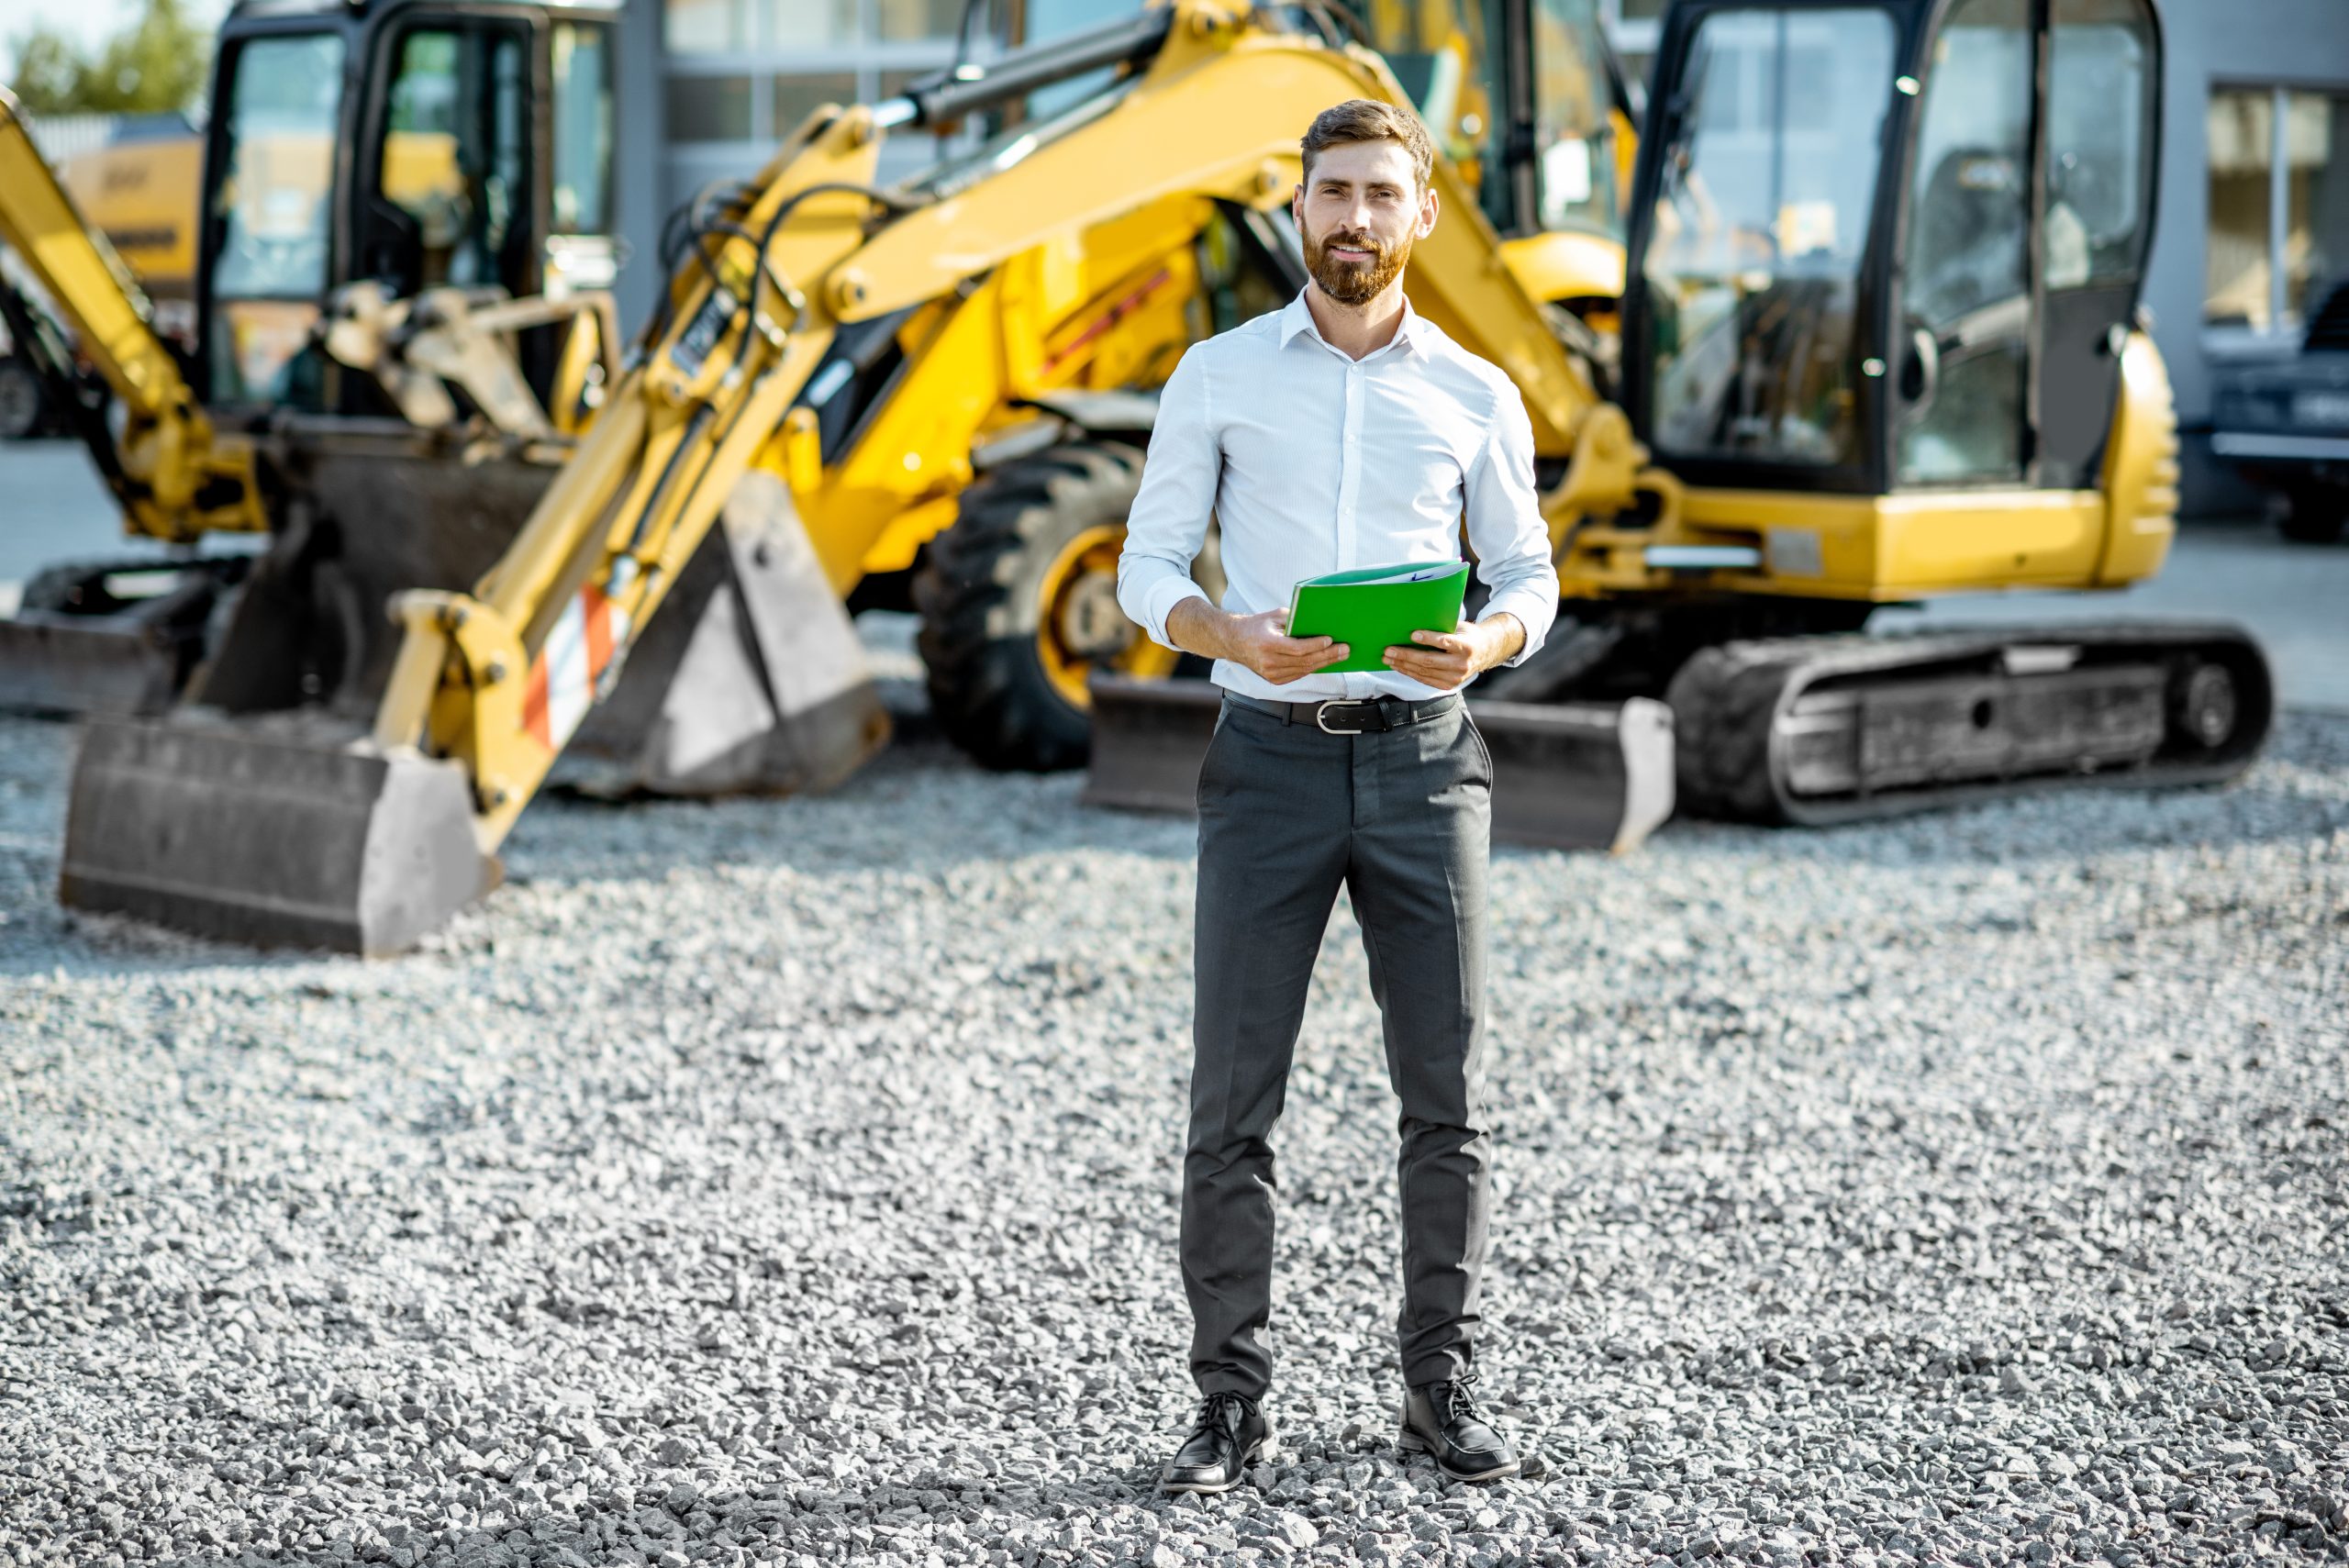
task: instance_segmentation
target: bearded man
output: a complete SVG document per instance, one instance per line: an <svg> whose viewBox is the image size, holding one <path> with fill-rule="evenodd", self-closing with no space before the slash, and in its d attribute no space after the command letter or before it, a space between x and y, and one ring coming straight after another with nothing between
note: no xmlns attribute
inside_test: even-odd
<svg viewBox="0 0 2349 1568"><path fill-rule="evenodd" d="M1558 587L1532 478L1531 422L1511 381L1410 310L1402 284L1409 251L1439 220L1430 138L1408 109L1357 99L1320 113L1301 140L1303 181L1292 198L1311 281L1290 305L1190 349L1165 386L1119 568L1119 604L1159 643L1211 658L1225 697L1200 777L1194 1059L1179 1259L1195 1329L1189 1362L1201 1406L1160 1485L1164 1491L1221 1492L1272 1447L1267 1396L1275 1182L1271 1145L1317 953L1341 885L1359 917L1399 1117L1401 1447L1429 1452L1450 1477L1483 1481L1517 1473L1518 1458L1470 1397L1488 1213L1483 1019L1491 762L1459 694L1479 672L1533 653L1554 617ZM1488 593L1481 617L1385 649L1380 671L1331 672L1351 651L1324 637L1288 637L1286 607L1297 580L1356 566L1457 559L1463 524ZM1219 607L1189 576L1214 514L1229 589Z"/></svg>

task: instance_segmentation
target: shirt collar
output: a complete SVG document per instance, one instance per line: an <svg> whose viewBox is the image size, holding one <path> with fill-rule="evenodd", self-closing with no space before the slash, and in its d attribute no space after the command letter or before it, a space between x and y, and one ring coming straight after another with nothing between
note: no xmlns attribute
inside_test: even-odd
<svg viewBox="0 0 2349 1568"><path fill-rule="evenodd" d="M1306 296L1310 287L1309 284L1283 308L1278 329L1281 346L1286 349L1300 332L1310 333L1316 341L1330 347L1315 323ZM1402 315L1390 343L1376 352L1408 350L1416 346L1422 321L1410 306L1407 295L1402 302Z"/></svg>

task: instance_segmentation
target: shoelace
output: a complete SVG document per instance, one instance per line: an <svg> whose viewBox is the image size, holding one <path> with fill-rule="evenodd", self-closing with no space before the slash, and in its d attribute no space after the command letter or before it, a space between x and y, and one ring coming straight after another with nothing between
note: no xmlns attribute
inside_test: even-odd
<svg viewBox="0 0 2349 1568"><path fill-rule="evenodd" d="M1478 1381L1479 1373L1473 1369L1448 1382L1452 1392L1449 1408L1454 1419L1483 1419L1470 1386Z"/></svg>
<svg viewBox="0 0 2349 1568"><path fill-rule="evenodd" d="M1233 1392L1219 1392L1206 1396L1202 1400L1197 1425L1203 1428L1210 1425L1220 1426L1227 1431L1237 1432L1244 1419L1247 1407L1244 1396Z"/></svg>

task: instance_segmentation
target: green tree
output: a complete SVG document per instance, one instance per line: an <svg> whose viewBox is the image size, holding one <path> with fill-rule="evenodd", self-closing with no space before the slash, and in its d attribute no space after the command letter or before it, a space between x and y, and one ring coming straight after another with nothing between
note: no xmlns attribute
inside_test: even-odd
<svg viewBox="0 0 2349 1568"><path fill-rule="evenodd" d="M190 17L182 0L147 0L139 20L87 53L68 36L41 24L17 39L12 50L17 62L12 89L25 108L35 114L160 112L193 108L204 93L212 42L210 32Z"/></svg>

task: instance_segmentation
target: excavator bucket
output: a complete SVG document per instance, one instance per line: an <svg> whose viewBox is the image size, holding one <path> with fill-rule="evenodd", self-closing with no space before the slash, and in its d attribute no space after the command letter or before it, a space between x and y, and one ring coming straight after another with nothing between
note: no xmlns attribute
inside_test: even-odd
<svg viewBox="0 0 2349 1568"><path fill-rule="evenodd" d="M89 563L44 569L29 583L14 614L0 618L0 711L56 715L122 716L159 712L174 698L201 654L206 631L224 598L233 595L249 561L238 555L186 561L161 559Z"/></svg>
<svg viewBox="0 0 2349 1568"><path fill-rule="evenodd" d="M474 473L474 506L424 506L441 476L429 468L383 471L371 489L380 511L363 528L336 525L352 510L322 513L311 529L323 553L300 552L261 564L239 613L260 618L231 629L191 706L153 719L94 723L75 767L60 893L68 906L135 916L201 936L267 946L317 947L373 956L403 950L498 884L499 862L481 846L470 779L462 765L377 745L371 722L392 662L371 617L356 617L341 647L320 635L322 606L384 601L392 587L470 584L498 544L479 506L485 475ZM886 740L887 725L850 622L789 506L751 484L707 534L628 659L609 700L630 705L586 751L596 780L612 790L686 793L812 788L841 779ZM328 695L325 702L273 702L301 671Z"/></svg>
<svg viewBox="0 0 2349 1568"><path fill-rule="evenodd" d="M1675 773L1670 710L1659 702L1635 698L1619 705L1543 704L1471 700L1470 709L1494 759L1493 829L1496 840L1531 846L1629 852L1672 815ZM1092 755L1083 802L1089 805L1183 813L1195 810L1197 778L1221 699L1218 689L1206 682L1096 675L1092 680Z"/></svg>
<svg viewBox="0 0 2349 1568"><path fill-rule="evenodd" d="M402 950L497 884L501 871L475 840L473 796L462 766L374 747L372 724L396 653L398 632L383 607L403 587L465 588L494 562L528 514L551 470L513 459L463 466L437 452L424 432L334 434L304 449L304 485L265 553L255 558L229 621L182 704L157 717L94 721L85 730L72 783L59 896L71 908L130 916L215 940L378 954Z"/></svg>

